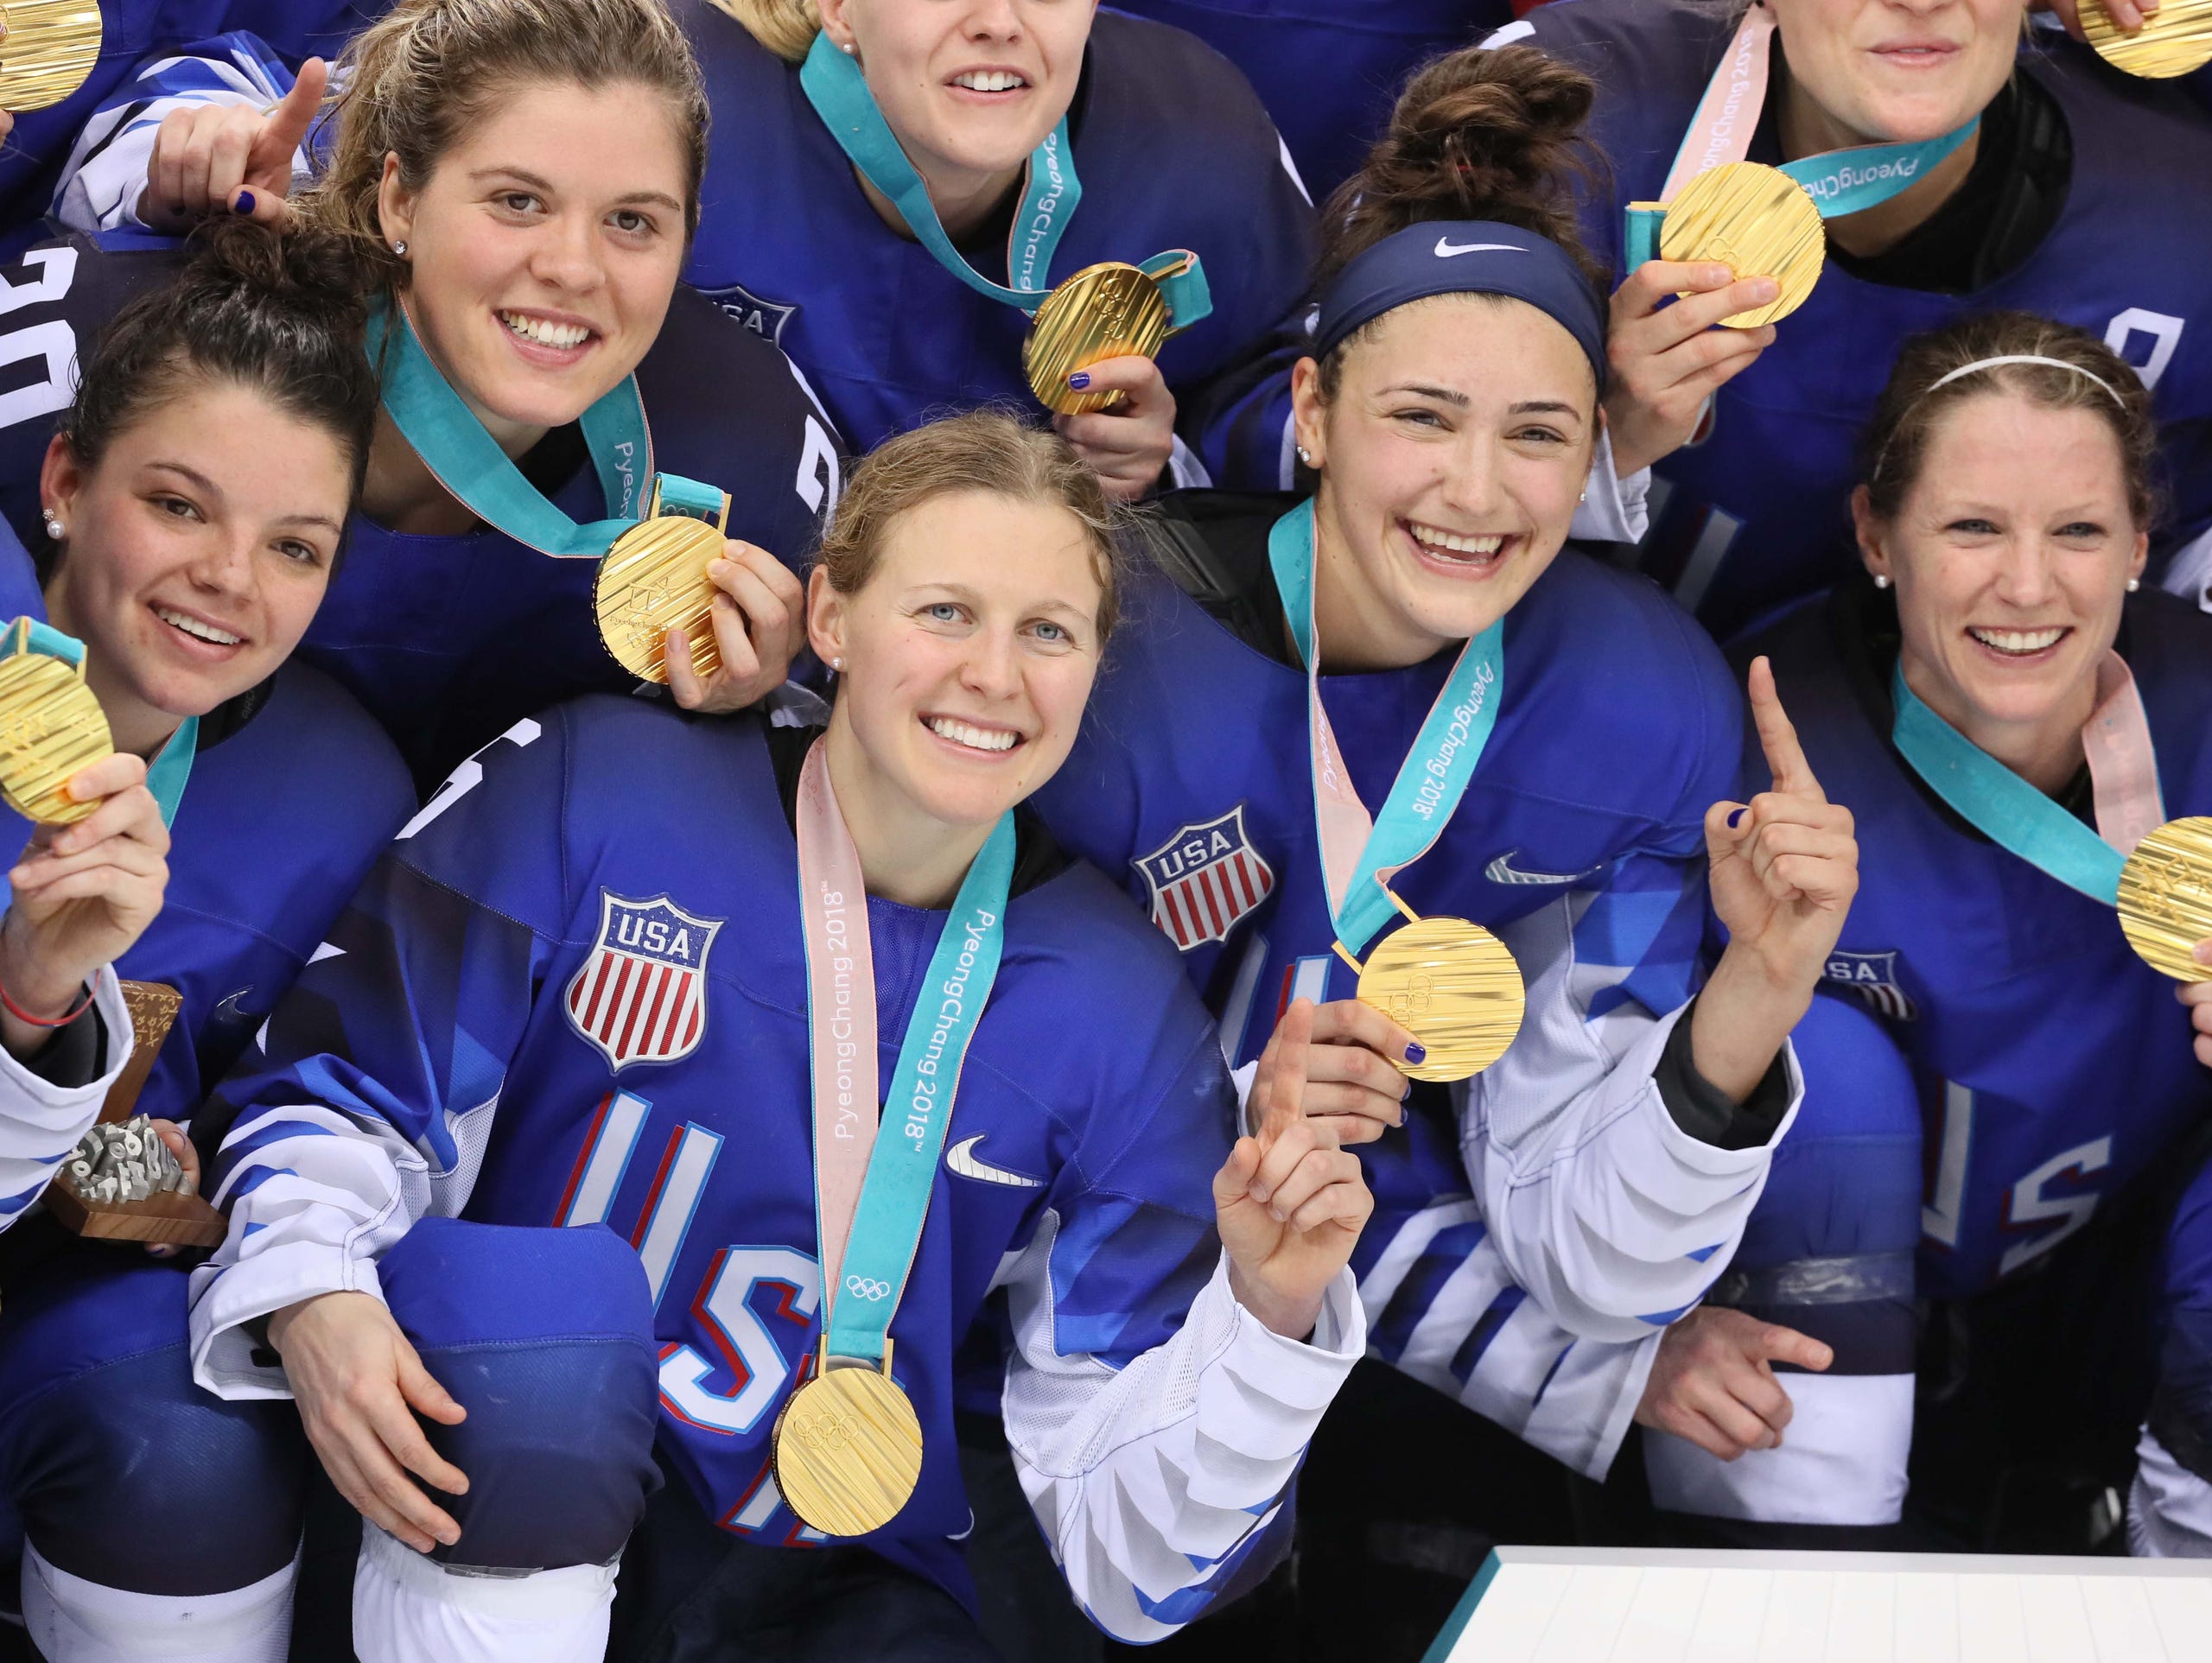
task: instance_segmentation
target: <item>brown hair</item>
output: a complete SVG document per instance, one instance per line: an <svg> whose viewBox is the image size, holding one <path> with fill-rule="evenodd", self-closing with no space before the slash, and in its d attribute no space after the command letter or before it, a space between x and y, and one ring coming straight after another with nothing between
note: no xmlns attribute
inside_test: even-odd
<svg viewBox="0 0 2212 1663"><path fill-rule="evenodd" d="M2009 311L1967 317L1907 340L1862 436L1862 476L1876 517L1892 521L1918 479L1931 437L1947 409L1992 390L2012 393L2043 409L2089 410L2108 425L2119 447L2130 509L2139 530L2152 525L2160 509L2155 473L2158 435L2148 393L2133 369L2099 339L2076 327L2024 312ZM1936 387L1946 375L1984 359L2016 355L2056 359L2070 369L2047 364L1998 364Z"/></svg>
<svg viewBox="0 0 2212 1663"><path fill-rule="evenodd" d="M743 26L763 47L791 63L804 60L822 25L815 0L706 0L708 3L728 16Z"/></svg>
<svg viewBox="0 0 2212 1663"><path fill-rule="evenodd" d="M350 239L369 270L391 284L404 280L406 267L386 245L378 213L385 156L397 156L401 183L418 192L459 137L520 83L571 84L592 90L624 83L639 84L666 95L687 168L686 230L696 232L709 116L703 82L688 41L663 0L403 0L385 17L360 32L346 49L328 117L337 122L335 146L326 174L301 205L314 219Z"/></svg>
<svg viewBox="0 0 2212 1663"><path fill-rule="evenodd" d="M1407 226L1433 219L1487 219L1527 230L1561 245L1601 295L1609 289L1610 274L1582 243L1575 214L1576 186L1597 187L1603 164L1582 132L1597 95L1592 78L1533 47L1516 44L1496 48L1468 48L1436 58L1416 73L1398 98L1386 130L1357 172L1337 188L1323 210L1324 244L1316 285L1324 288L1358 254ZM1325 402L1334 397L1344 351L1367 333L1364 328L1341 343L1321 365L1319 390Z"/></svg>
<svg viewBox="0 0 2212 1663"><path fill-rule="evenodd" d="M1125 517L1107 498L1095 473L1056 432L1033 427L1003 409L983 409L939 419L888 439L856 465L823 536L818 555L829 584L838 593L850 595L864 588L874 572L888 529L899 517L944 495L973 491L1064 508L1082 524L1091 546L1093 571L1102 588L1096 621L1102 646L1119 621L1117 536Z"/></svg>

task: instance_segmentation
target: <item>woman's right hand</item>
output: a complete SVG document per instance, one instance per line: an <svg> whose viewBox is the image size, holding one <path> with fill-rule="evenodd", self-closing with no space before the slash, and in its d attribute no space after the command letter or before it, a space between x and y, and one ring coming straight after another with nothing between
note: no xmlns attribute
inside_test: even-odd
<svg viewBox="0 0 2212 1663"><path fill-rule="evenodd" d="M1726 1463L1748 1451L1780 1447L1794 1406L1770 1365L1780 1360L1816 1373L1827 1369L1834 1360L1829 1346L1791 1329L1728 1309L1700 1306L1664 1330L1652 1369L1634 1419L1642 1425L1680 1436Z"/></svg>
<svg viewBox="0 0 2212 1663"><path fill-rule="evenodd" d="M1611 382L1605 401L1606 421L1618 474L1624 478L1677 450L1694 435L1707 401L1719 387L1753 363L1777 335L1771 324L1748 330L1718 328L1721 320L1772 301L1779 291L1773 277L1736 279L1726 264L1652 260L1631 273L1611 297L1607 348Z"/></svg>
<svg viewBox="0 0 2212 1663"><path fill-rule="evenodd" d="M432 1377L382 1301L366 1293L340 1291L313 1298L277 1311L269 1322L269 1341L279 1354L308 1435L335 1488L365 1518L420 1552L459 1541L460 1527L410 1476L410 1473L450 1495L467 1493L467 1476L435 1452L414 1416L417 1411L448 1426L462 1421L467 1412Z"/></svg>
<svg viewBox="0 0 2212 1663"><path fill-rule="evenodd" d="M208 214L237 214L274 225L287 218L294 156L314 122L327 87L328 73L325 60L314 57L304 63L294 87L270 109L233 104L191 105L170 111L158 128L137 216L149 229L181 236Z"/></svg>
<svg viewBox="0 0 2212 1663"><path fill-rule="evenodd" d="M118 752L80 770L67 784L67 792L79 801L105 799L90 816L73 826L41 826L9 874L12 901L0 924L0 986L17 1008L49 1022L79 1006L91 977L130 947L160 911L167 882L169 836L157 803L145 784L146 765L137 756ZM52 1037L51 1031L0 1011L0 1041L18 1058L32 1055Z"/></svg>

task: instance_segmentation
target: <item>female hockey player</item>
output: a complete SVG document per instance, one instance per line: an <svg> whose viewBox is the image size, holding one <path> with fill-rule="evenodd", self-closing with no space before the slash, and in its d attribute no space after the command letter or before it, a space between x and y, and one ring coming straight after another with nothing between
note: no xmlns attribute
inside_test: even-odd
<svg viewBox="0 0 2212 1663"><path fill-rule="evenodd" d="M16 1224L0 1241L0 1552L22 1554L22 1613L42 1655L59 1663L185 1655L239 1661L283 1656L300 1523L303 1453L296 1423L261 1405L219 1403L193 1384L185 1348L186 1279L121 1244L79 1242L26 1210L130 1057L133 1031L113 976L174 989L179 1006L136 1099L137 1110L184 1124L251 1040L414 801L391 743L348 695L292 657L341 560L344 526L365 465L377 403L350 250L326 234L225 226L170 285L128 307L91 351L44 469L43 617L61 637L40 636L35 650L79 651L118 752L77 777L76 792L118 788L89 819L35 837L14 872L0 944L6 1045L54 1082L36 1119L0 1120L0 1222ZM10 813L15 847L32 829Z"/></svg>
<svg viewBox="0 0 2212 1663"><path fill-rule="evenodd" d="M2157 434L2148 394L2125 363L2091 334L2020 313L1955 322L1908 343L1875 409L1853 508L1867 574L1776 624L1745 649L1770 656L1813 764L1878 849L1797 1044L1807 1103L1713 1304L1665 1337L1643 1419L1675 1436L1646 1439L1646 1463L1661 1506L1713 1520L1853 1527L1840 1538L2085 1552L2118 1525L2107 1491L2124 1489L2155 1377L2132 1520L2139 1552L2212 1552L2206 1357L2212 1355L2212 1184L2197 1181L2177 1214L2212 1107L2212 982L2175 987L2132 952L2113 903L2121 856L2164 820L2212 811L2212 623L2176 599L2139 587L2153 530ZM1818 1336L1835 1357L1825 1376L1770 1374L1760 1342L1778 1329ZM2155 1305L2166 1311L2164 1361L2154 1362Z"/></svg>
<svg viewBox="0 0 2212 1663"><path fill-rule="evenodd" d="M1456 54L1417 76L1361 175L1324 267L1315 350L1294 378L1300 446L1319 485L1310 501L1197 494L1168 500L1160 579L1143 587L1074 756L1039 801L1055 831L1129 886L1177 946L1239 1064L1256 1057L1289 999L1315 998L1324 1043L1357 981L1338 949L1361 958L1396 918L1377 873L1413 911L1484 923L1509 946L1527 987L1528 1012L1506 1057L1453 1095L1416 1086L1402 1131L1370 1125L1362 1151L1379 1209L1357 1258L1373 1350L1573 1465L1602 1472L1636 1407L1633 1387L1585 1390L1578 1340L1648 1335L1697 1298L1734 1239L1796 1095L1784 1041L1811 996L1854 883L1850 818L1804 776L1731 824L1742 708L1711 642L1652 586L1562 547L1603 418L1605 313L1562 201L1561 175L1592 93L1588 79L1527 49ZM1700 993L1697 973L1708 866L1734 938ZM1755 676L1761 739L1786 758L1787 720ZM1544 1176L1573 1147L1577 1178L1560 1186ZM1332 789L1315 758L1349 775Z"/></svg>
<svg viewBox="0 0 2212 1663"><path fill-rule="evenodd" d="M386 403L353 538L358 551L318 619L308 651L385 723L426 784L520 716L580 691L633 682L600 643L592 600L596 565L617 532L645 513L655 480L731 494L728 559L712 572L721 593L710 620L723 669L708 686L673 651L672 690L688 708L733 709L779 683L803 637L797 565L835 492L839 460L827 426L785 359L677 281L698 221L707 113L696 60L659 0L409 0L355 38L342 63L327 169L301 211L346 234L389 297L377 335ZM126 275L103 270L80 304L93 310Z"/></svg>
<svg viewBox="0 0 2212 1663"><path fill-rule="evenodd" d="M1109 1633L1154 1639L1193 1615L1264 1542L1311 1429L1365 1339L1345 1260L1370 1204L1355 1158L1300 1108L1312 1011L1292 1012L1254 1089L1260 1138L1231 1142L1236 1103L1211 1025L1159 935L1020 806L1067 753L1116 610L1109 507L1095 476L1060 439L982 413L893 439L857 469L810 581L810 644L840 675L826 733L599 698L521 723L462 770L412 824L331 934L331 949L274 1018L268 1050L219 1094L237 1114L214 1172L233 1234L194 1285L199 1378L232 1398L290 1393L331 1477L367 1520L356 1584L356 1647L364 1660L600 1657L617 1558L631 1599L617 1653L658 1657L987 1657L959 1599L968 1522L951 1425L953 1355L988 1292L1005 1289L1012 1326L1003 1414L1025 1486L1078 1599ZM826 1507L805 1406L855 1367L908 1419L908 1471L874 1479L880 1509ZM648 1512L656 1447L669 1487Z"/></svg>
<svg viewBox="0 0 2212 1663"><path fill-rule="evenodd" d="M1707 350L1743 352L1731 333L1770 343L1717 392L1692 444L1657 464L1656 525L1645 541L1644 568L1724 636L1851 571L1853 447L1904 337L1964 314L2016 307L2067 321L2107 340L2150 385L2178 500L2152 550L2151 577L2195 598L2212 573L2212 362L2187 333L2212 308L2212 221L2174 211L2212 177L2212 132L2202 109L2169 83L2127 78L2051 28L2023 34L2027 1L1776 0L1752 10L1684 0L1576 0L1541 6L1491 41L1525 39L1596 77L1603 89L1592 135L1611 162L1610 185L1586 204L1585 238L1626 283L1615 305L1616 346L1669 327L1667 297L1688 285L1672 263L1627 270L1622 253L1628 209L1680 189L1676 157L1789 163L1810 180L1827 219L1826 267L1806 304L1762 331L1713 331ZM1614 397L1630 400L1647 391L1631 372Z"/></svg>

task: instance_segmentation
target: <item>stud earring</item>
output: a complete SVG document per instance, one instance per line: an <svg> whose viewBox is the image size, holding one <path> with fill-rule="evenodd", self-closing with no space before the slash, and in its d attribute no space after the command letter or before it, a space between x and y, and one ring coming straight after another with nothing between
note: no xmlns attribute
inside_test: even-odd
<svg viewBox="0 0 2212 1663"><path fill-rule="evenodd" d="M409 247L408 243L403 239L394 243L392 251L395 256L403 259L407 257Z"/></svg>
<svg viewBox="0 0 2212 1663"><path fill-rule="evenodd" d="M1296 448L1296 454L1300 464L1309 467L1313 467L1313 459L1307 448L1299 445Z"/></svg>
<svg viewBox="0 0 2212 1663"><path fill-rule="evenodd" d="M840 49L847 55L851 56L856 54L856 43L851 42L841 43Z"/></svg>
<svg viewBox="0 0 2212 1663"><path fill-rule="evenodd" d="M844 659L841 656L831 658L830 667L834 673L842 673L844 668Z"/></svg>
<svg viewBox="0 0 2212 1663"><path fill-rule="evenodd" d="M2126 582L2126 591L2131 593L2139 592L2140 585L2139 579L2132 577Z"/></svg>
<svg viewBox="0 0 2212 1663"><path fill-rule="evenodd" d="M61 521L54 515L49 512L44 516L44 527L48 538L56 542L61 541L66 534L66 530Z"/></svg>
<svg viewBox="0 0 2212 1663"><path fill-rule="evenodd" d="M1891 587L1891 578L1885 574L1876 574L1873 577L1873 581L1877 589L1886 590Z"/></svg>
<svg viewBox="0 0 2212 1663"><path fill-rule="evenodd" d="M1587 497L1586 489L1578 495L1578 504L1586 504Z"/></svg>

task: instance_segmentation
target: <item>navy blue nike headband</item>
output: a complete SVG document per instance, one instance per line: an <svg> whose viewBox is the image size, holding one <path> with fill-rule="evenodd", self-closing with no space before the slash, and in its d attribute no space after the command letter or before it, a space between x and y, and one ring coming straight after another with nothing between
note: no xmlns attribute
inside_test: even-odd
<svg viewBox="0 0 2212 1663"><path fill-rule="evenodd" d="M1349 262L1321 299L1313 352L1322 358L1363 325L1391 309L1433 295L1454 293L1495 293L1524 301L1554 319L1573 336L1590 363L1601 397L1606 386L1605 304L1566 251L1547 238L1517 226L1482 220L1421 221L1381 240Z"/></svg>

